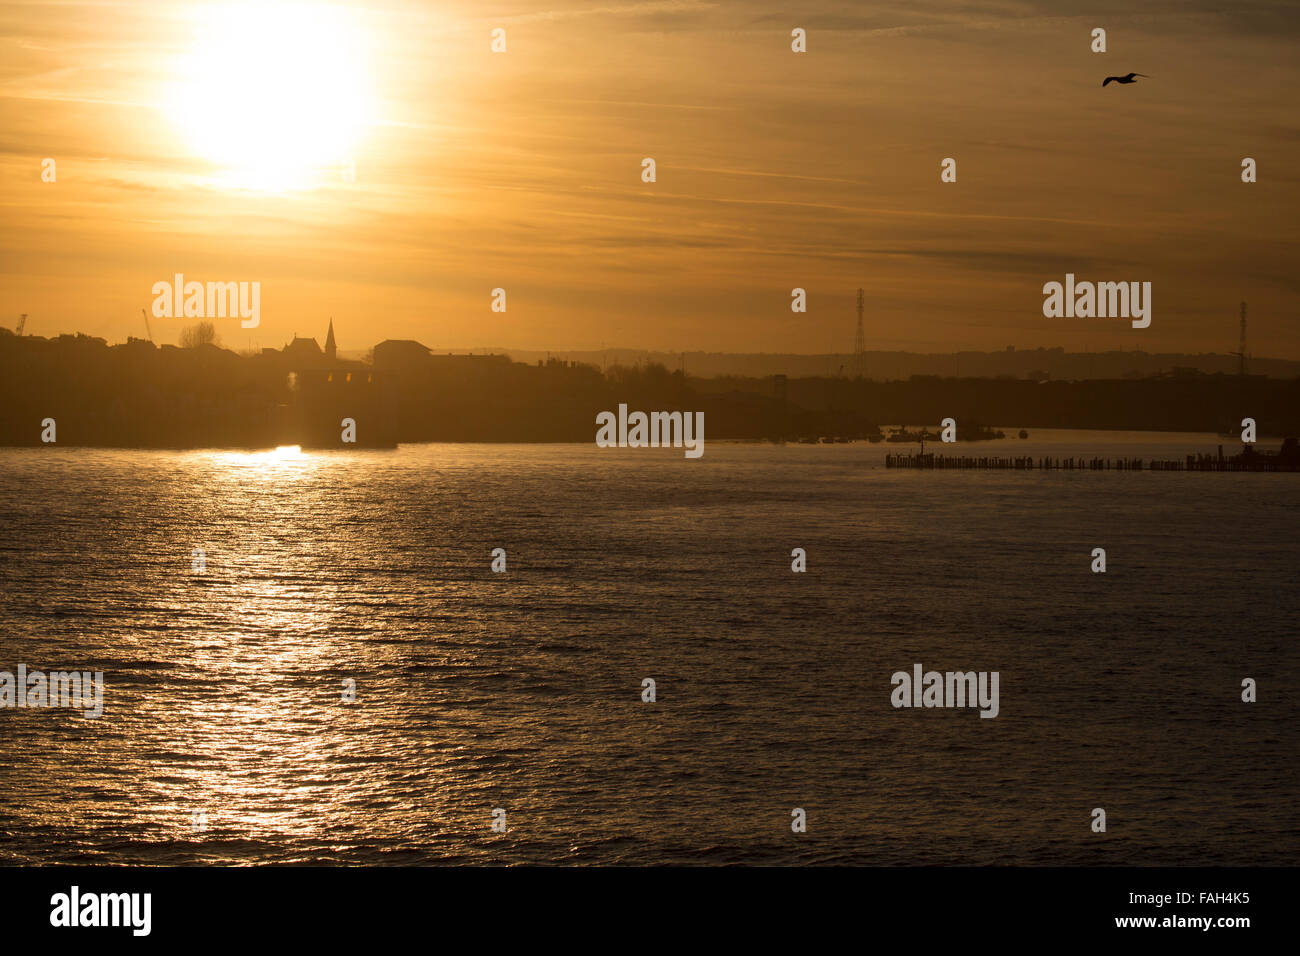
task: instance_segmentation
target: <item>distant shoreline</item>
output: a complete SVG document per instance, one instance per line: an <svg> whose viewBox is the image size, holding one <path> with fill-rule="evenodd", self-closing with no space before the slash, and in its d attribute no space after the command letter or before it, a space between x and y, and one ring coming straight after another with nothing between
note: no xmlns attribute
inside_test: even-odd
<svg viewBox="0 0 1300 956"><path fill-rule="evenodd" d="M371 451L384 452L399 451L403 448L440 445L491 446L594 446L594 441L485 439L457 439L400 442L394 445L381 447L336 445L332 446L315 446L296 443L272 445L130 445L51 443L0 444L0 450L35 448L55 450L72 449L91 451L200 452L268 453L294 447L305 453ZM1061 441L1062 433L1135 434L1174 438L1178 436L1204 444L1207 452L1218 446L1237 451L1243 444L1240 439L1203 432L1162 429L1120 428L1041 428L1029 431L1028 439L1016 438L1017 426L998 425L1006 434L1006 438L959 441L942 449L995 447L1010 450L1022 445L1028 447L1043 443L1043 433L1050 435L1049 441ZM844 445L871 445L898 455L918 443L891 444L860 439L831 442L806 443L794 440L714 436L707 440L713 445L781 445L811 447L838 447ZM1261 433L1254 446L1269 452L1289 436ZM938 446L937 442L927 442L927 447Z"/></svg>
<svg viewBox="0 0 1300 956"><path fill-rule="evenodd" d="M601 367L557 359L525 365L504 355L446 355L409 340L379 342L370 364L338 358L330 336L322 350L313 339L299 338L284 349L241 355L206 343L184 349L135 340L117 347L84 335L47 339L4 333L0 335L0 447L53 443L87 447L161 449L229 448L251 450L298 444L304 448L387 447L417 442L576 443L595 441L598 415L620 407L704 416L706 440L762 440L811 443L888 439L879 422L903 422L935 434L946 419L955 420L959 441L979 439L987 422L1013 422L1006 435L1050 429L1234 434L1248 417L1255 422L1257 437L1300 435L1300 380L1250 375L1201 374L1191 370L1155 378L1048 380L1010 377L962 378L921 375L886 381L849 376L695 378L660 364Z"/></svg>

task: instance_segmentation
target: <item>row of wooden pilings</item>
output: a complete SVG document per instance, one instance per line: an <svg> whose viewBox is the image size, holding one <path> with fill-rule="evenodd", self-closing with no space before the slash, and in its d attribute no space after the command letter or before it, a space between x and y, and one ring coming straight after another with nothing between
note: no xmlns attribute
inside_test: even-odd
<svg viewBox="0 0 1300 956"><path fill-rule="evenodd" d="M887 468L950 469L1068 470L1142 470L1145 464L1141 458L1124 459L1031 457L974 457L937 455L932 453L887 455L885 461ZM1157 471L1157 466L1174 466L1164 470L1178 470L1183 466L1178 462L1151 462L1152 469Z"/></svg>
<svg viewBox="0 0 1300 956"><path fill-rule="evenodd" d="M1171 460L1154 460L1147 462L1140 458L1031 457L974 457L928 454L886 454L886 468L941 469L1070 470L1108 471L1200 471L1235 472L1296 471L1296 466L1272 456L1242 456L1228 457L1208 455L1187 456L1185 461Z"/></svg>

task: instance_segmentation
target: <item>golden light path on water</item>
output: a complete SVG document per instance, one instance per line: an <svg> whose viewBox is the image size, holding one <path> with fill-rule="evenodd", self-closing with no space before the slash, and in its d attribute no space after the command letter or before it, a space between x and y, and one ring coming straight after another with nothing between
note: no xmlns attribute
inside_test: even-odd
<svg viewBox="0 0 1300 956"><path fill-rule="evenodd" d="M386 748L411 749L381 728L370 727L366 699L384 691L384 680L364 681L358 704L344 703L348 668L339 665L357 654L346 628L337 627L349 590L338 574L356 563L357 555L339 556L331 546L338 533L332 521L347 523L347 515L311 508L328 488L329 471L342 465L337 456L304 453L299 446L283 446L267 452L218 452L205 455L214 494L246 499L256 531L243 541L244 554L228 556L231 578L225 606L236 627L219 636L223 647L193 648L211 659L225 658L224 677L234 692L195 704L178 722L196 729L191 750L197 768L181 776L185 784L176 794L178 812L187 807L211 807L206 823L266 840L328 844L332 828L354 825L381 806L390 817L413 813L421 802L411 794L402 797L365 771L367 766L384 761ZM367 653L382 660L384 648L370 648ZM313 513L304 524L304 505Z"/></svg>

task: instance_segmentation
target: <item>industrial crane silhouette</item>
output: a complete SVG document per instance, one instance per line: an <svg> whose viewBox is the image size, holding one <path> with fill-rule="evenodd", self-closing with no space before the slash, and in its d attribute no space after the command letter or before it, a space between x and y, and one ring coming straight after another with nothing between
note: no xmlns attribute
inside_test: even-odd
<svg viewBox="0 0 1300 956"><path fill-rule="evenodd" d="M1237 356L1239 360L1238 365L1238 376L1245 376L1246 372L1246 301L1240 302L1240 330L1239 347L1238 351L1229 354Z"/></svg>

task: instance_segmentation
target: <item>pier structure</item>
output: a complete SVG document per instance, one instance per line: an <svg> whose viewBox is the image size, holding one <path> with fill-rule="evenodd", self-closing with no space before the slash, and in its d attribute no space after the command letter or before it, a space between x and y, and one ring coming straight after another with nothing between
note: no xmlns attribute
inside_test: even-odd
<svg viewBox="0 0 1300 956"><path fill-rule="evenodd" d="M1186 455L1184 459L1170 460L1131 458L1024 456L997 457L951 456L925 452L886 455L885 466L891 468L930 470L988 470L1145 471L1234 472L1300 472L1300 452L1295 439L1287 439L1279 453L1261 453L1247 447L1240 455L1225 456L1220 445L1217 454Z"/></svg>

